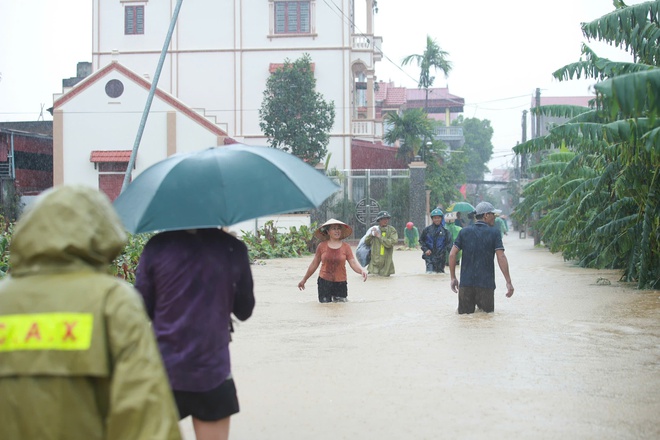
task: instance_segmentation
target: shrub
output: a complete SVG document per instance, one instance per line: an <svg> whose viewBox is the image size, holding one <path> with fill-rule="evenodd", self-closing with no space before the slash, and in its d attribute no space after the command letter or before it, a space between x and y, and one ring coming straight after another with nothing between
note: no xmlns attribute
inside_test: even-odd
<svg viewBox="0 0 660 440"><path fill-rule="evenodd" d="M241 231L243 235L242 239L248 247L249 254L252 261L259 259L284 258L299 257L314 252L315 248L314 236L312 231L316 228L314 223L311 228L303 225L299 229L295 227L291 227L288 233L280 233L272 220L265 223L263 228L256 231L256 233Z"/></svg>
<svg viewBox="0 0 660 440"><path fill-rule="evenodd" d="M129 233L129 239L123 251L111 264L110 269L110 273L127 281L133 285L135 282L135 275L137 266L143 249L147 242L154 234L140 234L130 235Z"/></svg>
<svg viewBox="0 0 660 440"><path fill-rule="evenodd" d="M297 227L291 227L288 233L280 233L272 220L268 221L262 229L257 230L256 234L242 231L244 235L242 239L248 248L251 261L258 259L283 258L300 257L314 252L317 241L313 235L315 224L311 228L306 226ZM109 273L125 280L134 285L137 265L145 245L154 234L129 234L128 242L122 252L109 266ZM0 214L0 279L5 277L10 271L10 245L13 231L14 223L8 221Z"/></svg>

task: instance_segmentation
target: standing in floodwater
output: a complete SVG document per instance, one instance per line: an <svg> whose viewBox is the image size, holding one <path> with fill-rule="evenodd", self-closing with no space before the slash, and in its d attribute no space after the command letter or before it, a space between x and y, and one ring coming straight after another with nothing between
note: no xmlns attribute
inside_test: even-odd
<svg viewBox="0 0 660 440"><path fill-rule="evenodd" d="M509 272L508 260L505 255L500 231L492 227L495 222L495 208L489 202L482 202L477 205L475 215L476 223L472 226L461 229L450 253L450 263L451 289L458 294L458 314L474 313L476 305L484 312L494 312L494 293L495 289L494 256L496 256L501 271L506 281L507 289L506 297L512 297L514 290ZM457 253L463 250L460 286L455 274Z"/></svg>
<svg viewBox="0 0 660 440"><path fill-rule="evenodd" d="M336 219L330 219L317 229L315 236L321 240L314 258L310 264L303 278L298 284L299 290L304 290L306 282L321 264L321 268L318 280L318 298L320 303L339 302L344 302L348 299L346 263L357 273L362 275L364 282L367 278L367 273L354 256L350 246L342 240L352 234L352 228L346 224Z"/></svg>
<svg viewBox="0 0 660 440"><path fill-rule="evenodd" d="M387 211L380 211L377 215L375 221L377 225L370 228L369 233L366 237L365 241L371 248L371 259L368 268L369 273L385 277L388 277L395 273L393 261L393 255L394 247L398 242L398 234L395 228L389 225L390 215Z"/></svg>

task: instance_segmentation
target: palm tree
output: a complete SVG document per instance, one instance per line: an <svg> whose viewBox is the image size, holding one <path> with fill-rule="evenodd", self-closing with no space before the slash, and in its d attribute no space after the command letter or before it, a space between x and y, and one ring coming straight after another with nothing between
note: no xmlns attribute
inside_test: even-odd
<svg viewBox="0 0 660 440"><path fill-rule="evenodd" d="M636 280L639 288L657 288L660 283L660 193L660 93L660 0L629 6L617 0L615 11L582 26L583 34L590 39L604 41L630 51L634 58L634 63L614 62L597 56L588 46L583 46L584 59L556 71L553 75L561 81L583 76L602 81L595 85L597 96L590 108L562 106L546 106L534 110L546 115L571 118L566 123L552 128L546 137L533 139L513 149L518 152L540 152L563 144L565 152L549 154L534 170L542 176L524 189L525 200L516 210L524 220L534 211L547 212L537 226L550 250L562 252L565 258L578 260L582 266L624 268L624 278L630 281Z"/></svg>
<svg viewBox="0 0 660 440"><path fill-rule="evenodd" d="M415 156L419 154L421 148L425 147L424 140L432 138L435 127L435 121L429 119L427 114L422 109L411 109L403 112L401 116L394 112L389 112L384 116L384 120L390 127L384 137L385 141L392 145L396 144L398 140L401 141L397 155L398 158L404 159L410 162Z"/></svg>
<svg viewBox="0 0 660 440"><path fill-rule="evenodd" d="M450 55L438 46L437 42L427 35L427 39L426 48L423 54L412 54L405 57L402 61L402 67L415 60L420 68L420 76L418 84L418 88L424 88L426 92L426 98L424 111L428 113L428 99L429 89L434 83L435 77L431 75L431 67L435 70L440 69L444 74L446 79L452 68L452 63L446 58Z"/></svg>

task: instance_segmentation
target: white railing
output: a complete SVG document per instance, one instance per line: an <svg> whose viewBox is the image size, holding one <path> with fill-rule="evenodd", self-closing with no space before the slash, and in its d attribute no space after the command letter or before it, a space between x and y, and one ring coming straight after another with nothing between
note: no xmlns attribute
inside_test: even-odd
<svg viewBox="0 0 660 440"><path fill-rule="evenodd" d="M351 134L358 136L374 136L374 121L370 120L358 120L352 122L352 130Z"/></svg>
<svg viewBox="0 0 660 440"><path fill-rule="evenodd" d="M373 37L369 36L359 35L352 35L352 50L371 50L373 46Z"/></svg>
<svg viewBox="0 0 660 440"><path fill-rule="evenodd" d="M459 138L463 137L463 132L462 127L437 127L434 132L436 137L455 138Z"/></svg>
<svg viewBox="0 0 660 440"><path fill-rule="evenodd" d="M356 136L370 137L380 139L383 135L383 125L381 121L367 120L353 120L352 122L351 135Z"/></svg>

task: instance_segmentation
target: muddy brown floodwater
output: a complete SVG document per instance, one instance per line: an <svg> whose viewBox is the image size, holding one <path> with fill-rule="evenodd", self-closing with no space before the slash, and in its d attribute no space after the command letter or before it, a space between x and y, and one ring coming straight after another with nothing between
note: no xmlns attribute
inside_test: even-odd
<svg viewBox="0 0 660 440"><path fill-rule="evenodd" d="M579 268L515 235L503 237L516 294L507 300L504 280L496 265L495 312L491 314L457 315L457 297L449 288L449 275L425 275L421 251L398 250L393 254L397 273L389 278L370 277L364 284L356 273L349 272L349 303L318 304L314 274L303 293L296 288L312 257L271 260L253 267L257 305L252 319L237 325L231 348L233 368L242 411L231 419L231 440L441 439L660 439L660 291L640 291L618 282L619 272ZM187 440L194 439L189 418L180 423Z"/></svg>

